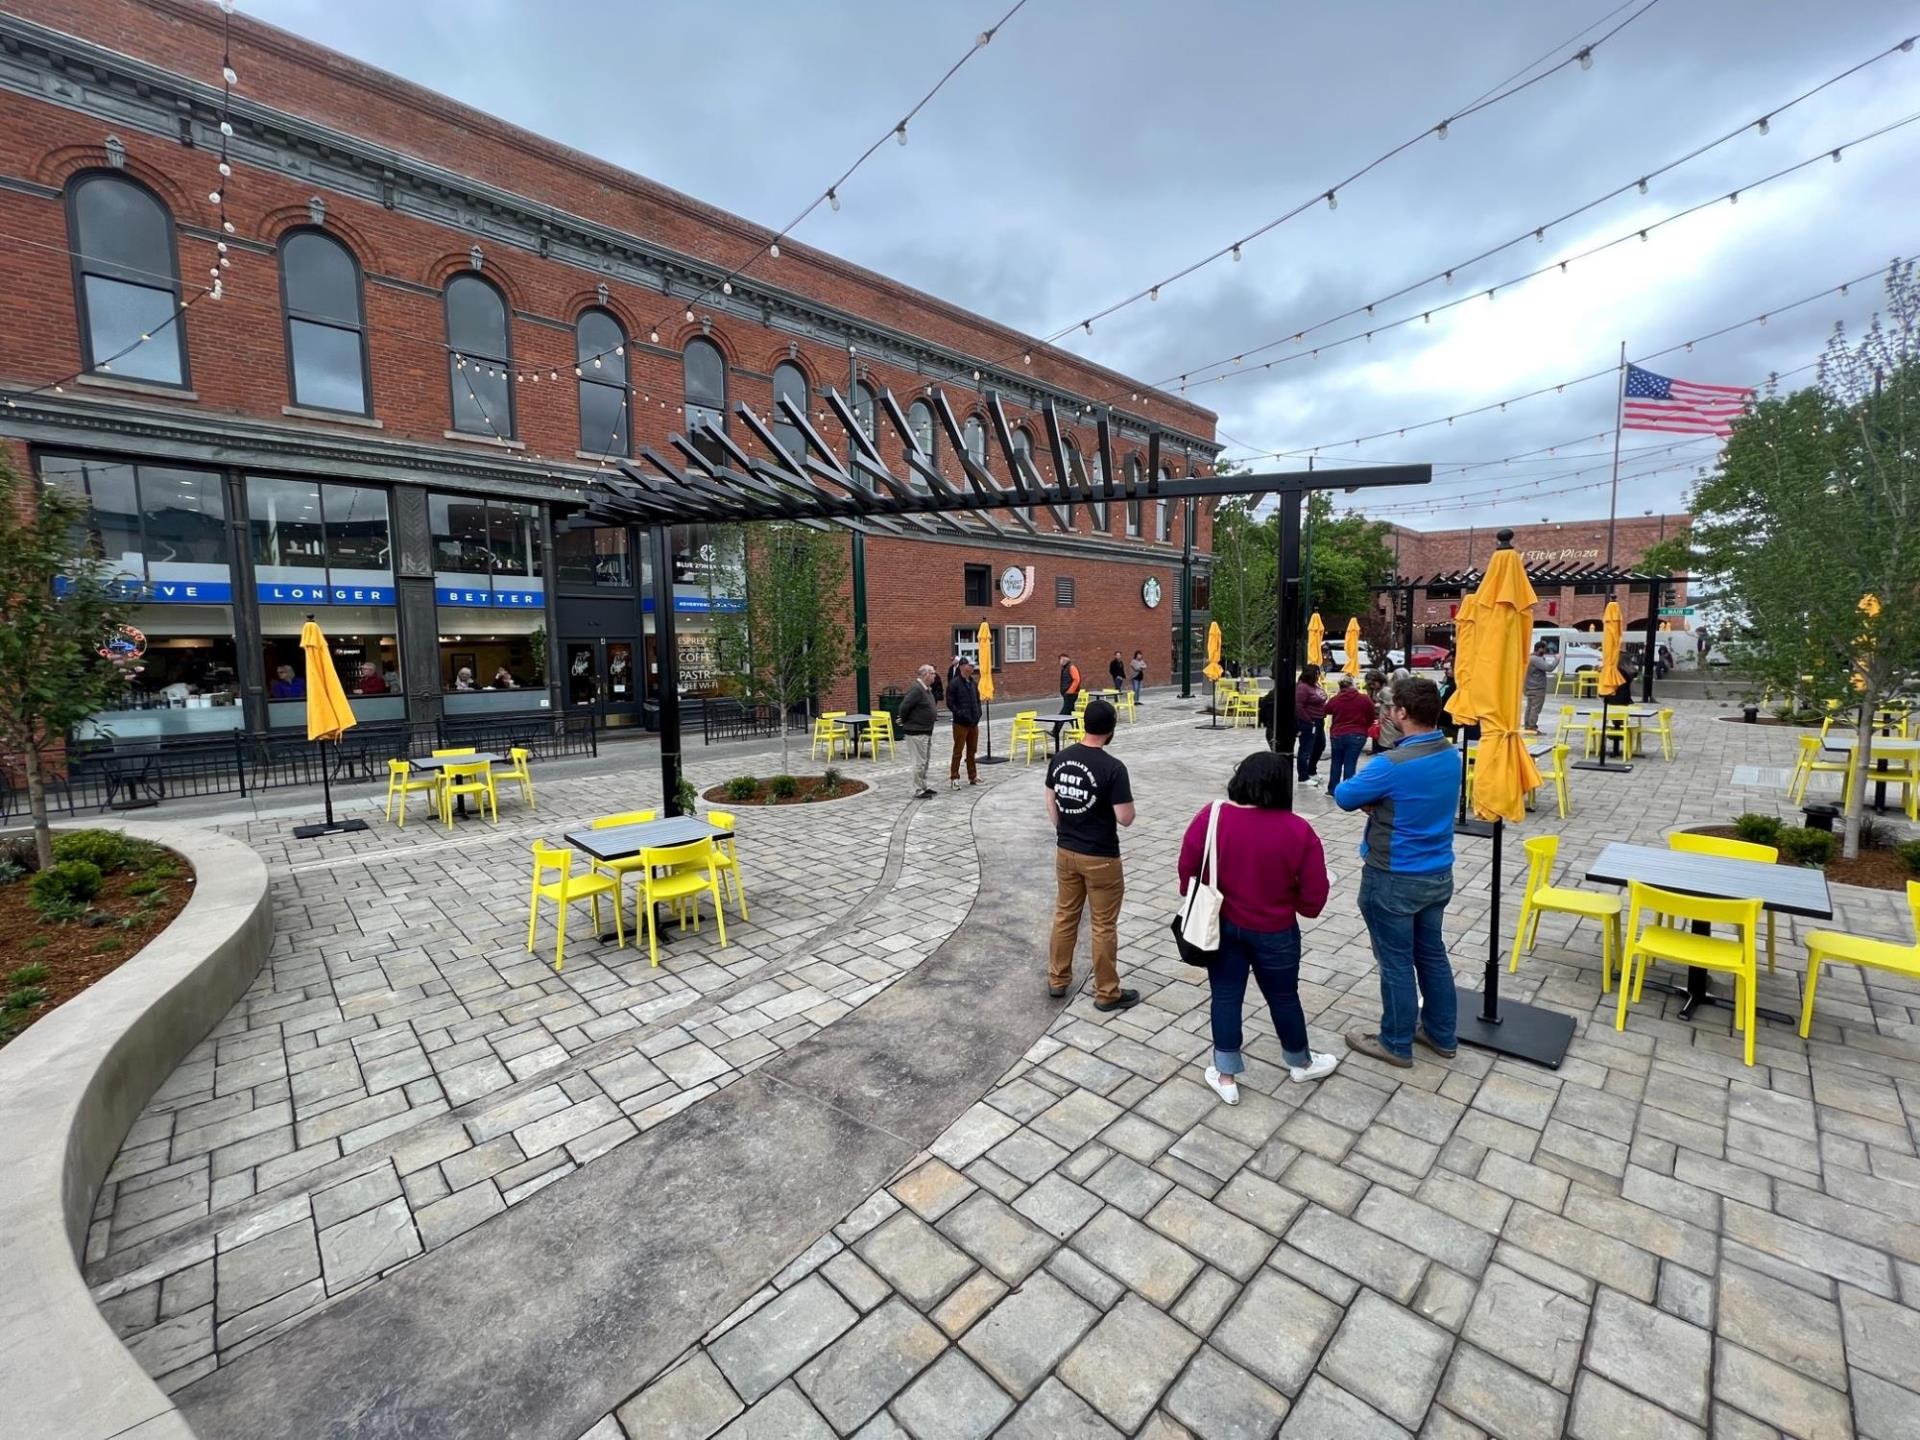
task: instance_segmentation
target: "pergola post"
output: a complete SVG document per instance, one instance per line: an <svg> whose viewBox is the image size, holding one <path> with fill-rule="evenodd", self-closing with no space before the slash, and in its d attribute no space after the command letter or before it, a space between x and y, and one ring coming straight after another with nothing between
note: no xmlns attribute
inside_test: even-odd
<svg viewBox="0 0 1920 1440"><path fill-rule="evenodd" d="M1295 749L1298 734L1293 703L1295 679L1298 670L1303 580L1301 566L1303 489L1290 487L1280 493L1279 504L1273 709L1274 723L1270 746L1288 762L1282 780L1288 808L1292 808Z"/></svg>
<svg viewBox="0 0 1920 1440"><path fill-rule="evenodd" d="M1648 602L1646 618L1646 641L1643 659L1642 690L1643 702L1651 704L1654 700L1654 683L1656 667L1656 644L1658 603L1663 584L1655 579L1648 579Z"/></svg>
<svg viewBox="0 0 1920 1440"><path fill-rule="evenodd" d="M1197 514L1197 503L1191 496L1183 504L1183 538L1181 592L1181 630L1180 653L1181 699L1191 699L1192 692L1194 526Z"/></svg>
<svg viewBox="0 0 1920 1440"><path fill-rule="evenodd" d="M677 680L677 653L675 629L671 526L661 524L651 527L652 563L652 586L655 626L655 649L658 673L655 693L659 716L659 743L664 813L670 817L680 815L679 790L682 773L680 708Z"/></svg>

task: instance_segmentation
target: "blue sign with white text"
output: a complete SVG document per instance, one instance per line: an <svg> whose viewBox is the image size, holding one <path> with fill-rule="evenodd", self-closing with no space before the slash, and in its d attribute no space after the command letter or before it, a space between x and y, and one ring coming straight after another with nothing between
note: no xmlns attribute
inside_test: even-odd
<svg viewBox="0 0 1920 1440"><path fill-rule="evenodd" d="M300 584L259 581L256 585L256 597L259 604L391 606L394 602L394 589L386 586Z"/></svg>
<svg viewBox="0 0 1920 1440"><path fill-rule="evenodd" d="M744 599L737 597L675 595L673 606L675 613L742 613L745 607ZM655 608L653 598L645 595L642 602L643 613L653 614Z"/></svg>
<svg viewBox="0 0 1920 1440"><path fill-rule="evenodd" d="M233 598L231 582L225 581L179 580L137 580L130 577L119 577L113 586L123 597L154 603L183 604L230 604ZM69 577L56 575L54 583L55 595L63 596L71 592L72 583Z"/></svg>
<svg viewBox="0 0 1920 1440"><path fill-rule="evenodd" d="M538 609L544 608L544 591L473 588L447 588L437 587L435 593L439 605L490 608Z"/></svg>

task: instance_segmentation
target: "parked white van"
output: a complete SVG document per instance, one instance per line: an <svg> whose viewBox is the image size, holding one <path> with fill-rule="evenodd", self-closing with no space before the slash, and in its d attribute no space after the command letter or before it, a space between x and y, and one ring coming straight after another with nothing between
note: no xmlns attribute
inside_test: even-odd
<svg viewBox="0 0 1920 1440"><path fill-rule="evenodd" d="M1548 653L1557 660L1561 673L1572 675L1584 670L1599 670L1602 661L1598 633L1565 628L1537 628L1533 631L1532 640L1534 644L1545 643L1549 648Z"/></svg>

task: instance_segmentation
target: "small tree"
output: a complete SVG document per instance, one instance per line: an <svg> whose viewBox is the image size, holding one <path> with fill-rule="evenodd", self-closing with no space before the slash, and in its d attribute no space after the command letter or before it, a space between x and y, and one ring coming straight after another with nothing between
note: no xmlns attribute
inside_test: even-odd
<svg viewBox="0 0 1920 1440"><path fill-rule="evenodd" d="M1222 631L1222 658L1236 660L1249 669L1264 658L1270 664L1274 651L1277 534L1275 518L1256 519L1252 499L1223 502L1214 513L1210 612Z"/></svg>
<svg viewBox="0 0 1920 1440"><path fill-rule="evenodd" d="M1911 688L1920 644L1920 292L1910 263L1891 267L1887 282L1887 311L1855 346L1837 329L1819 365L1819 385L1783 396L1768 394L1736 425L1717 471L1702 481L1692 499L1696 519L1688 538L1694 572L1713 582L1734 623L1728 648L1756 680L1814 703L1858 706L1856 765L1846 800L1845 856L1857 856L1864 791L1870 777L1874 711L1883 701Z"/></svg>
<svg viewBox="0 0 1920 1440"><path fill-rule="evenodd" d="M129 611L104 561L74 555L87 512L85 503L60 486L32 484L0 456L0 662L0 749L22 756L37 852L42 869L53 863L45 787L45 747L62 740L71 728L105 707L137 669L137 652L108 645Z"/></svg>
<svg viewBox="0 0 1920 1440"><path fill-rule="evenodd" d="M1326 618L1329 627L1344 626L1346 616L1361 616L1364 631L1367 615L1379 605L1372 587L1396 567L1389 525L1353 512L1335 517L1332 497L1325 492L1312 492L1306 500L1312 517L1311 540L1311 605Z"/></svg>
<svg viewBox="0 0 1920 1440"><path fill-rule="evenodd" d="M847 620L843 591L847 575L846 549L839 534L777 521L755 528L744 545L745 601L742 611L715 616L716 656L721 673L737 676L750 699L773 706L779 715L782 774L789 771L787 720L789 707L808 701L851 672L859 660Z"/></svg>

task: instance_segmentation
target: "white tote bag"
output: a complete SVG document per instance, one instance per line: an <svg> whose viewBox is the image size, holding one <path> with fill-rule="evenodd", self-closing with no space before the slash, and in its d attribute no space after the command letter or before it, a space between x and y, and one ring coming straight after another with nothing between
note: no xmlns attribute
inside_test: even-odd
<svg viewBox="0 0 1920 1440"><path fill-rule="evenodd" d="M1215 802L1210 808L1206 839L1201 865L1184 892L1180 909L1171 924L1182 960L1205 969L1214 961L1219 949L1223 896L1218 884L1218 825L1222 802Z"/></svg>

